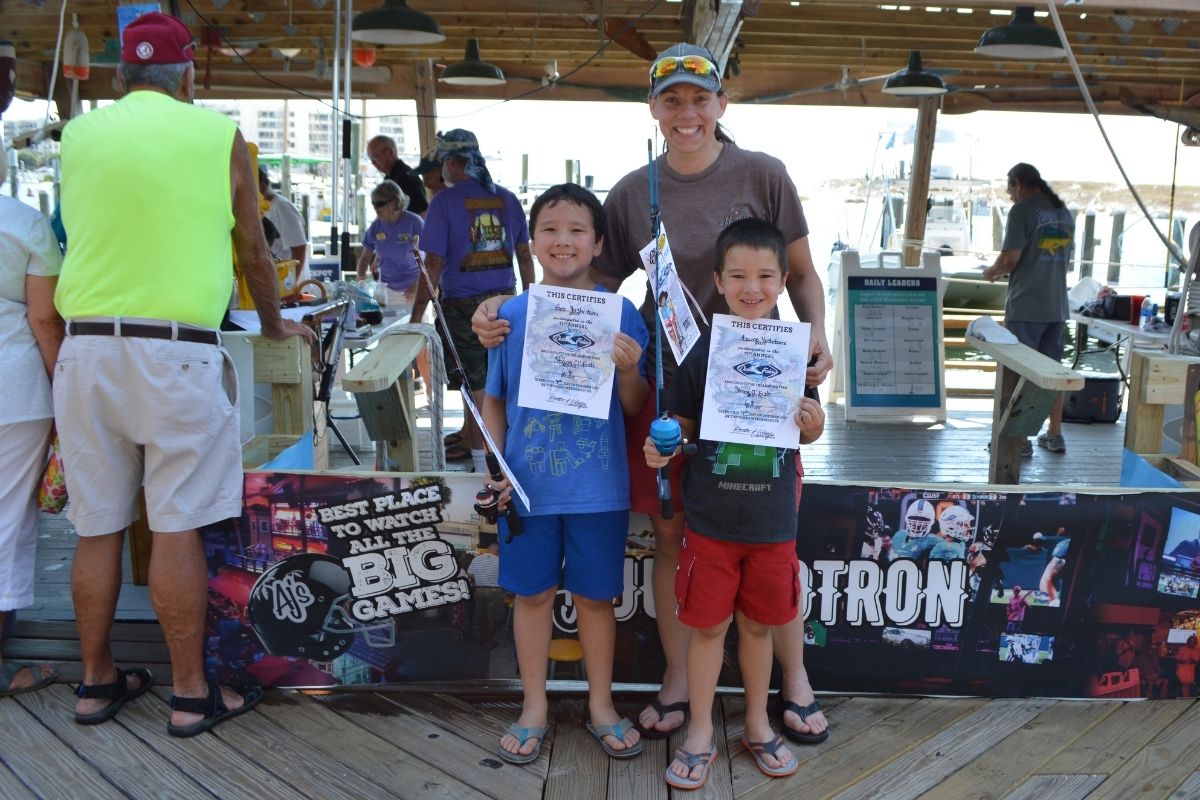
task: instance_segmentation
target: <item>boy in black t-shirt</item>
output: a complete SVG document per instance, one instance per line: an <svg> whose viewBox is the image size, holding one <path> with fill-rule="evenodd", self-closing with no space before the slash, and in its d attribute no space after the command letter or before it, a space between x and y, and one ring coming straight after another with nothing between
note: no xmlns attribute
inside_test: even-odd
<svg viewBox="0 0 1200 800"><path fill-rule="evenodd" d="M668 785L691 790L704 784L716 755L711 714L729 624L736 614L739 636L738 656L745 689L745 734L742 740L761 771L772 778L794 774L798 761L771 728L766 707L772 656L770 628L790 621L797 615L801 588L795 548L796 515L799 484L795 450L699 440L698 451L684 467L683 496L686 524L675 585L679 619L692 629L687 665L691 719L686 738L664 775ZM716 286L735 315L751 320L770 318L787 278L786 242L777 228L759 219L743 219L729 225L717 240ZM694 440L699 428L709 356L709 334L697 342L678 369L670 389L670 404L686 438ZM794 414L801 433L798 444L813 442L823 432L824 414L819 401L805 396ZM648 437L644 449L648 466L663 467L673 456L662 456Z"/></svg>

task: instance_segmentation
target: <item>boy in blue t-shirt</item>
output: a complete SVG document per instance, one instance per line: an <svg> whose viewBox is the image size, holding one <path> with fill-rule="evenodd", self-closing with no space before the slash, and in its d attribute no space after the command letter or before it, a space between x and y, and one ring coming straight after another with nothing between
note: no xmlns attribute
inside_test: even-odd
<svg viewBox="0 0 1200 800"><path fill-rule="evenodd" d="M518 505L525 531L508 542L506 521L500 518L500 587L515 594L514 635L524 696L521 716L501 737L499 755L509 763L524 764L538 758L547 723L546 677L555 599L559 585L572 593L589 686L589 730L611 758L629 758L640 754L643 746L635 726L616 712L611 693L615 637L614 598L621 594L629 506L629 478L625 452L624 415L636 415L649 391L642 364L649 333L632 302L623 298L620 331L614 338L612 358L616 371L607 420L517 406L529 294L522 294L501 306L499 317L510 322L511 333L502 345L490 350L482 415L493 440L501 444L511 472L530 497L528 513ZM533 253L543 269L542 284L567 289L604 291L587 276L590 263L602 248L603 207L591 192L570 182L549 188L534 203L529 214ZM503 492L501 503L508 503L508 480L492 485Z"/></svg>
<svg viewBox="0 0 1200 800"><path fill-rule="evenodd" d="M794 449L698 440L698 449L684 467L682 494L685 517L684 538L675 580L678 618L691 629L687 660L690 718L687 734L664 775L667 784L679 789L697 789L705 783L717 754L711 710L723 661L725 636L735 614L738 627L738 655L745 691L745 730L742 740L760 770L769 777L783 777L796 772L798 761L769 724L767 701L772 658L771 627L787 624L797 615L801 590L795 544L799 480ZM778 229L761 219L745 218L728 225L716 240L716 284L733 314L748 320L769 319L785 286L787 274L786 242ZM686 438L695 442L699 429L709 360L710 334L703 335L679 366L669 392L669 404ZM796 445L814 442L824 430L824 413L818 401L805 395L794 413L801 434ZM644 448L647 465L658 469L669 462L647 437Z"/></svg>

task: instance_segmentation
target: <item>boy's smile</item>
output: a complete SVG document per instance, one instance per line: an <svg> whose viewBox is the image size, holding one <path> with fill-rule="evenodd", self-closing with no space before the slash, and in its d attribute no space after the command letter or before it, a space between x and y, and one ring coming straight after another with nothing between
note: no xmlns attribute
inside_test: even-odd
<svg viewBox="0 0 1200 800"><path fill-rule="evenodd" d="M750 247L745 245L733 245L725 254L721 272L714 274L718 292L724 296L732 314L747 319L762 319L770 316L784 287L786 279L775 253L771 249Z"/></svg>
<svg viewBox="0 0 1200 800"><path fill-rule="evenodd" d="M532 250L543 270L543 283L560 287L592 289L592 285L588 278L588 268L592 260L601 253L602 242L597 240L591 210L567 200L561 200L540 209L532 235Z"/></svg>

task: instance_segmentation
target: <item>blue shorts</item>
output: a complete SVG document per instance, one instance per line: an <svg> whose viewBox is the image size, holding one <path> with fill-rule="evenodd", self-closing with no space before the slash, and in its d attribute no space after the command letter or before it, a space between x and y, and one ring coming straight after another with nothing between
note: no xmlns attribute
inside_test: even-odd
<svg viewBox="0 0 1200 800"><path fill-rule="evenodd" d="M499 519L500 563L500 586L516 595L531 596L557 586L586 598L599 600L615 598L623 592L624 561L629 512L621 510L567 515L538 515L522 517L523 533L506 542L508 531L503 515Z"/></svg>
<svg viewBox="0 0 1200 800"><path fill-rule="evenodd" d="M1061 361L1064 352L1065 332L1065 322L1040 322L1006 321L1005 326L1021 343L1056 361Z"/></svg>

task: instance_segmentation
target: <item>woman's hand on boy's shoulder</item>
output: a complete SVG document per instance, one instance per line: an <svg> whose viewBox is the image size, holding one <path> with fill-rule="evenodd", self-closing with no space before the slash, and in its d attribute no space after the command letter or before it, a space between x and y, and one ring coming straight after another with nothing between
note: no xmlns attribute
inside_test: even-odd
<svg viewBox="0 0 1200 800"><path fill-rule="evenodd" d="M496 296L485 300L478 306L471 319L472 331L477 337L483 347L490 349L500 345L510 333L510 325L508 321L498 317L499 309L508 298L507 296Z"/></svg>
<svg viewBox="0 0 1200 800"><path fill-rule="evenodd" d="M636 370L639 365L642 353L642 348L636 340L622 332L618 332L614 338L612 359L618 372L624 372L632 369Z"/></svg>

